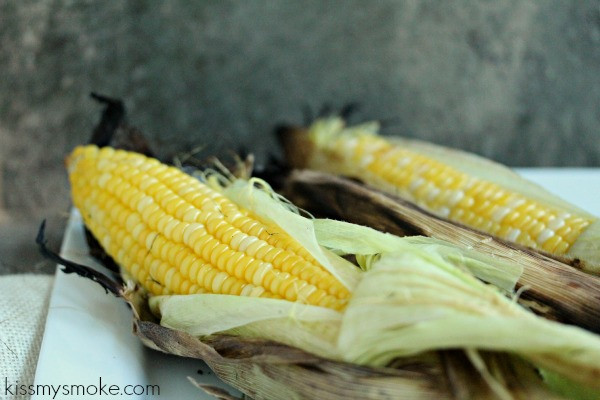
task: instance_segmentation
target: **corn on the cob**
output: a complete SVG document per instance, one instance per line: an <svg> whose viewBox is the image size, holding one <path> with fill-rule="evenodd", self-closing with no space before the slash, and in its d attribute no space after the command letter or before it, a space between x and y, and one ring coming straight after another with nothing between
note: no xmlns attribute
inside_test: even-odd
<svg viewBox="0 0 600 400"><path fill-rule="evenodd" d="M74 204L80 211L87 226L107 252L131 276L152 294L179 294L212 293L278 298L336 309L343 309L349 296L348 290L326 270L295 240L274 224L262 222L249 211L242 209L215 190L179 170L139 154L90 145L76 148L67 160Z"/></svg>
<svg viewBox="0 0 600 400"><path fill-rule="evenodd" d="M515 190L505 181L519 178L514 176L496 182L493 175L499 166L470 155L412 141L391 140L377 135L375 129L345 128L342 120L334 119L318 121L309 129L308 136L311 150L303 154L310 154L303 160L304 166L354 177L413 202L432 213L466 225L509 241L557 255L565 255L582 259L589 269L596 269L600 264L600 248L589 235L599 230L598 219L543 192L537 195L531 192ZM466 164L473 163L470 170L461 165L461 156Z"/></svg>

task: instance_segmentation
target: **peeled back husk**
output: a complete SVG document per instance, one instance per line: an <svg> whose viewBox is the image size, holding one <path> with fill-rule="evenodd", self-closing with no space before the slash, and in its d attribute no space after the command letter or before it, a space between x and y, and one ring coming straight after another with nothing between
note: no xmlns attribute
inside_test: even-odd
<svg viewBox="0 0 600 400"><path fill-rule="evenodd" d="M472 249L479 253L487 254L493 258L522 266L524 271L516 285L523 291L518 300L539 314L551 319L583 327L594 332L600 332L600 278L584 273L561 262L536 251L515 245L430 214L412 204L399 198L345 178L318 172L305 170L292 172L285 182L285 196L296 204L316 215L324 215L371 227L400 236L422 235L443 240L463 249Z"/></svg>
<svg viewBox="0 0 600 400"><path fill-rule="evenodd" d="M293 237L305 244L315 258L325 253L328 269L345 271L337 276L348 275L353 294L346 310L341 312L279 300L216 295L159 296L150 299L151 309L161 316L161 324L202 337L217 333L273 340L334 360L374 367L384 367L397 358L422 354L436 350L462 348L467 349L501 351L520 356L539 366L558 372L583 385L600 388L596 379L600 371L600 338L582 329L545 320L524 309L494 286L475 279L477 275L509 291L521 272L519 268L510 268L505 260L454 247L441 241L425 238L400 238L378 232L372 229L336 221L310 220L293 213L267 192L258 189L251 183L238 182L231 186L236 195L232 197L240 206L262 211L266 217L276 215L272 220ZM365 272L351 272L335 253L374 256L364 266Z"/></svg>

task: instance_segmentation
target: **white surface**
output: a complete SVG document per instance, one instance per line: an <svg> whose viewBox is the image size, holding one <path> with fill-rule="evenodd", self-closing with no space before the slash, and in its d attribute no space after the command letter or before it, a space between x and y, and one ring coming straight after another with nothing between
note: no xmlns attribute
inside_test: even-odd
<svg viewBox="0 0 600 400"><path fill-rule="evenodd" d="M570 202L595 215L600 217L600 168L521 168L515 170L526 178L539 184L555 194Z"/></svg>
<svg viewBox="0 0 600 400"><path fill-rule="evenodd" d="M195 387L186 379L189 375L197 381L224 386L203 362L164 354L145 348L132 332L132 314L124 302L108 294L97 284L72 274L68 275L57 269L54 287L50 301L45 331L36 372L35 385L62 385L61 392L65 386L78 385L98 385L100 376L107 389L110 385L118 385L122 390L127 385L160 385L160 396L112 396L103 394L96 396L79 396L58 394L55 399L159 398L164 399L214 399ZM107 271L88 256L81 218L77 212L73 212L66 230L61 253L65 258L82 264L96 266L99 270ZM38 394L31 399L45 400L53 397ZM229 393L240 395L234 389L228 388Z"/></svg>
<svg viewBox="0 0 600 400"><path fill-rule="evenodd" d="M206 399L211 398L191 385L185 377L190 376L201 382L214 384L218 381L202 362L170 356L146 349L131 332L131 313L121 301L105 293L98 285L85 279L57 271L36 375L35 384L57 385L86 384L97 384L100 376L104 383L119 385L160 385L160 399ZM600 169L517 169L521 174L596 215L600 215ZM88 255L80 217L74 212L67 229L62 250L63 257L89 265L97 265ZM55 399L96 398L92 396L59 396ZM120 398L106 395L97 398ZM200 368L205 372L202 376L197 373ZM50 398L41 395L32 399ZM240 395L232 389L229 389L230 393Z"/></svg>

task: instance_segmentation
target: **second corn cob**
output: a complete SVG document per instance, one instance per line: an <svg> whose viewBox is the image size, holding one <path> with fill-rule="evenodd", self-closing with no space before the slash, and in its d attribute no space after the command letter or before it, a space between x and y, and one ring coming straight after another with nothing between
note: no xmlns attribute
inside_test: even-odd
<svg viewBox="0 0 600 400"><path fill-rule="evenodd" d="M557 255L581 259L585 270L600 272L600 246L597 239L600 234L600 224L596 217L567 203L517 176L503 167L472 155L418 142L379 136L375 124L347 128L340 118L331 118L317 121L309 128L304 141L305 151L297 151L298 145L286 146L287 156L296 167L306 167L357 178L378 188L404 198L441 217L458 222L509 241Z"/></svg>

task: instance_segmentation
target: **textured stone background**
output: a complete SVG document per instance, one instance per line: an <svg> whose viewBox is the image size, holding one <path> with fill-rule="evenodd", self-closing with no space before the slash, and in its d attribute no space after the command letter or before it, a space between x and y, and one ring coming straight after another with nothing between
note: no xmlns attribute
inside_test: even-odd
<svg viewBox="0 0 600 400"><path fill-rule="evenodd" d="M260 155L276 149L269 131L279 121L302 122L302 108L316 110L327 103L337 107L356 101L362 106L356 118L392 120L386 131L468 149L514 166L600 166L600 1L529 0L387 1L138 1L0 0L0 263L0 270L43 269L30 245L39 218L50 216L52 240L58 242L68 203L68 190L62 164L63 157L73 146L86 140L100 109L87 96L93 90L125 99L130 122L140 127L165 154L204 143L208 151L217 154L244 144Z"/></svg>

